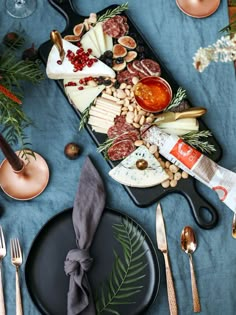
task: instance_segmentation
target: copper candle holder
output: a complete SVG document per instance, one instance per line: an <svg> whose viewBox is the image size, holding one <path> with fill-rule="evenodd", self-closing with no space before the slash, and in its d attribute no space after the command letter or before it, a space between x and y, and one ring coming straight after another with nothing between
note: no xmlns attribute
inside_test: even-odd
<svg viewBox="0 0 236 315"><path fill-rule="evenodd" d="M14 199L21 200L27 200L32 199L38 196L46 187L48 183L49 177L49 170L46 162L39 154L34 152L34 155L27 155L27 158L25 157L20 158L20 151L14 152L10 146L6 141L0 133L0 147L2 151L6 158L0 165L0 185L2 189L6 194Z"/></svg>
<svg viewBox="0 0 236 315"><path fill-rule="evenodd" d="M197 18L204 18L209 16L213 14L218 8L220 4L220 0L176 0L176 3L180 10L186 14L192 17Z"/></svg>

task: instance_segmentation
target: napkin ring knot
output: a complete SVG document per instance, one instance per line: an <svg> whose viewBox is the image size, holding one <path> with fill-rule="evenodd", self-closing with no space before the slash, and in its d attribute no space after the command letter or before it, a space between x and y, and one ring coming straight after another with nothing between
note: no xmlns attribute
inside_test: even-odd
<svg viewBox="0 0 236 315"><path fill-rule="evenodd" d="M67 275L70 274L79 269L81 269L85 271L88 271L91 267L93 260L90 256L89 251L88 249L72 249L74 250L70 250L67 255L64 266L65 272Z"/></svg>

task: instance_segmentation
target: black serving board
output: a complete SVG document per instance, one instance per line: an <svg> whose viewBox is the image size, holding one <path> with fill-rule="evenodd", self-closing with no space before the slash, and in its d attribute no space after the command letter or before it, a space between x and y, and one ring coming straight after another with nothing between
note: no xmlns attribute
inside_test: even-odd
<svg viewBox="0 0 236 315"><path fill-rule="evenodd" d="M145 207L150 205L165 195L173 192L183 194L188 200L197 223L200 226L207 229L212 228L217 223L217 214L214 208L202 197L198 193L195 186L195 178L189 177L188 179L180 181L177 186L178 187L165 189L160 185L149 188L134 188L125 186L126 190L136 205L140 207ZM65 0L61 1L57 0L48 0L50 4L64 16L67 22L65 30L62 32L62 36L69 34L73 34L73 27L77 24L81 23L86 17L79 15L79 13L75 11L71 0ZM168 81L175 94L179 86L165 67L163 63L147 42L144 36L129 16L128 11L121 14L127 16L129 27L129 33L135 33L138 39L145 45L148 57L155 60L160 64L162 71L162 77ZM52 42L49 40L41 45L39 49L39 54L46 65L48 56L52 46ZM221 148L214 136L208 138L210 144L214 145L217 150L208 157L215 161L219 161L222 154ZM89 125L85 127L97 145L103 143L106 139L105 135L94 132ZM208 223L204 223L200 216L200 208L204 208L210 211L213 216L212 220ZM202 119L199 119L200 129L208 129ZM107 9L111 9L117 6L116 5L112 5L97 13L99 15L105 13ZM56 81L66 97L62 81ZM108 161L111 167L117 166L117 162ZM81 118L81 115L77 109L73 107L77 115Z"/></svg>
<svg viewBox="0 0 236 315"><path fill-rule="evenodd" d="M30 294L35 304L43 315L62 315L66 314L67 302L67 294L69 286L69 276L66 276L64 269L64 262L69 251L76 248L75 234L72 221L72 208L61 212L49 220L42 228L33 242L26 261L25 269L26 283ZM121 224L124 219L127 219L133 226L132 230L144 236L144 241L139 250L138 254L145 252L140 261L147 266L144 269L145 276L137 282L139 286L143 286L143 289L134 296L136 303L115 306L115 309L121 314L142 315L154 301L158 293L160 282L160 270L158 258L153 244L148 236L141 226L131 218L116 210L105 208L91 247L90 252L93 262L91 269L87 273L93 293L101 291L98 289L108 280L114 261L114 249L123 261L123 254L121 246L115 238L112 226L115 224ZM103 312L104 315L111 313Z"/></svg>

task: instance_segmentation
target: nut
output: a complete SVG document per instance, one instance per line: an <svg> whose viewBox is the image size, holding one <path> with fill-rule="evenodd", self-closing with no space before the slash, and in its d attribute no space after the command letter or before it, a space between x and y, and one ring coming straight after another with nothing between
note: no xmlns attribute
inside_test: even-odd
<svg viewBox="0 0 236 315"><path fill-rule="evenodd" d="M135 146L138 147L142 145L143 145L144 141L143 143L143 140L136 140L134 143Z"/></svg>
<svg viewBox="0 0 236 315"><path fill-rule="evenodd" d="M164 188L168 188L170 185L170 181L169 180L165 180L165 181L161 183L162 187Z"/></svg>
<svg viewBox="0 0 236 315"><path fill-rule="evenodd" d="M176 173L179 169L176 165L172 164L169 166L169 168L172 173Z"/></svg>
<svg viewBox="0 0 236 315"><path fill-rule="evenodd" d="M187 174L184 170L181 175L183 179L187 179L189 177L188 172Z"/></svg>
<svg viewBox="0 0 236 315"><path fill-rule="evenodd" d="M149 148L149 152L152 154L156 153L157 151L157 146L155 145L151 145Z"/></svg>

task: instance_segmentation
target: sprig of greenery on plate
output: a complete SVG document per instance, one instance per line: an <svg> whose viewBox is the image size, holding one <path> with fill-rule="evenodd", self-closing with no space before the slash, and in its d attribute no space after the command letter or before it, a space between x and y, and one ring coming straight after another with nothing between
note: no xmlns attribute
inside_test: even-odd
<svg viewBox="0 0 236 315"><path fill-rule="evenodd" d="M205 139L213 135L212 134L209 130L202 130L200 131L195 132L193 131L181 136L182 139L192 147L202 151L204 153L206 153L211 154L211 153L216 151L215 147L207 141L203 141L203 139Z"/></svg>
<svg viewBox="0 0 236 315"><path fill-rule="evenodd" d="M146 251L142 248L145 238L143 234L138 227L127 218L124 218L120 224L114 224L113 226L115 238L121 245L123 253L123 257L120 257L114 249L114 254L115 260L112 267L112 270L107 281L100 286L97 293L96 304L96 311L98 315L105 312L109 312L116 315L120 315L116 308L119 305L132 304L136 303L135 296L137 294L141 291L143 287L140 282L145 276L144 270L147 264L145 257Z"/></svg>
<svg viewBox="0 0 236 315"><path fill-rule="evenodd" d="M102 22L106 20L115 16L116 15L118 15L124 11L128 9L128 2L125 3L120 5L113 9L108 9L104 14L99 17L98 18L97 22Z"/></svg>

